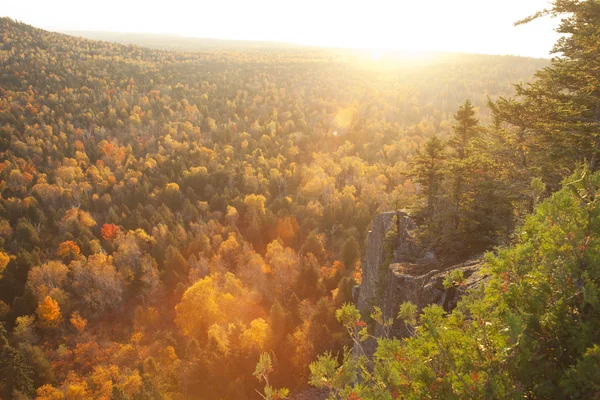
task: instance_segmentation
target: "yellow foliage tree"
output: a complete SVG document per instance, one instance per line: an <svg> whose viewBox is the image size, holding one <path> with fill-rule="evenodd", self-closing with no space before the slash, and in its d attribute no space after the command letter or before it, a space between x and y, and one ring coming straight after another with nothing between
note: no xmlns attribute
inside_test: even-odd
<svg viewBox="0 0 600 400"><path fill-rule="evenodd" d="M36 311L38 318L39 325L44 328L56 328L62 321L62 317L59 306L57 301L53 299L49 296L46 296L39 304Z"/></svg>
<svg viewBox="0 0 600 400"><path fill-rule="evenodd" d="M181 301L176 307L176 315L175 322L185 334L200 339L206 339L209 328L215 324L227 327L230 324L239 321L246 323L259 316L262 311L255 303L248 288L237 278L232 273L228 273L223 276L217 273L199 280L186 290ZM211 333L216 334L215 327Z"/></svg>
<svg viewBox="0 0 600 400"><path fill-rule="evenodd" d="M112 365L106 366L100 365L94 366L92 373L89 375L88 379L92 384L95 394L99 398L110 398L113 386L113 382L119 378L119 370L118 366L110 364Z"/></svg>
<svg viewBox="0 0 600 400"><path fill-rule="evenodd" d="M217 288L212 275L197 282L185 291L181 301L176 307L176 317L175 322L186 335L192 336L196 336L206 331L208 327L222 319L223 315L218 304L217 293Z"/></svg>
<svg viewBox="0 0 600 400"><path fill-rule="evenodd" d="M88 387L85 381L79 382L70 384L67 389L67 397L69 400L73 399L74 400L86 400L90 398L90 392Z"/></svg>
<svg viewBox="0 0 600 400"><path fill-rule="evenodd" d="M267 251L265 255L265 260L269 267L272 276L273 292L278 297L283 296L291 290L293 283L298 279L300 260L297 254L290 248L283 246L280 241L275 240L267 246Z"/></svg>
<svg viewBox="0 0 600 400"><path fill-rule="evenodd" d="M266 213L265 206L266 198L261 195L251 194L244 197L244 204L246 207L246 216L247 222L251 230L255 233L259 233L261 225L261 222Z"/></svg>
<svg viewBox="0 0 600 400"><path fill-rule="evenodd" d="M45 384L37 389L35 398L38 400L63 400L65 397L63 392L49 384Z"/></svg>
<svg viewBox="0 0 600 400"><path fill-rule="evenodd" d="M213 341L216 345L217 349L225 356L229 355L230 349L230 345L229 334L226 328L222 326L217 324L213 324L207 331L209 339Z"/></svg>
<svg viewBox="0 0 600 400"><path fill-rule="evenodd" d="M226 219L231 225L235 225L237 221L239 218L239 214L236 208L232 206L228 205L226 215Z"/></svg>
<svg viewBox="0 0 600 400"><path fill-rule="evenodd" d="M10 261L10 257L9 255L5 253L0 251L0 278L1 278L3 273L7 266Z"/></svg>
<svg viewBox="0 0 600 400"><path fill-rule="evenodd" d="M72 259L77 258L81 252L79 246L73 241L69 240L61 243L58 248L57 255L62 258L68 257Z"/></svg>
<svg viewBox="0 0 600 400"><path fill-rule="evenodd" d="M60 222L60 226L68 231L72 231L76 228L87 227L91 227L96 225L96 221L92 217L90 213L79 209L80 208L73 207L67 211L65 215Z"/></svg>
<svg viewBox="0 0 600 400"><path fill-rule="evenodd" d="M272 335L271 329L267 322L262 318L257 318L251 322L250 327L243 332L241 336L241 343L242 349L248 352L261 352L267 347Z"/></svg>
<svg viewBox="0 0 600 400"><path fill-rule="evenodd" d="M142 383L142 378L137 370L133 370L129 377L128 375L122 384L123 391L131 398L134 398L140 391L142 387L143 381Z"/></svg>

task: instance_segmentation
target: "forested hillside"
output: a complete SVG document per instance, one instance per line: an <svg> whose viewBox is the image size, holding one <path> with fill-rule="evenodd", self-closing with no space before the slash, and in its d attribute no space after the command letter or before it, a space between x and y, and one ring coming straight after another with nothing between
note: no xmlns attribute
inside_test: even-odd
<svg viewBox="0 0 600 400"><path fill-rule="evenodd" d="M149 33L133 33L102 31L64 31L63 33L73 36L94 40L113 42L129 45L134 45L164 50L191 51L244 51L266 49L284 51L296 51L305 47L305 46L279 42L250 41L244 40L231 40L189 37L181 35Z"/></svg>
<svg viewBox="0 0 600 400"><path fill-rule="evenodd" d="M261 352L270 354L274 371L262 364L272 384L300 391L309 381L309 364L325 351L339 352L347 344L346 331L336 320L335 309L352 300L351 289L360 279L360 260L371 218L388 209L409 209L420 224L419 238L442 262L455 261L510 242L513 229L547 192L558 187L561 179L594 152L587 151L591 133L582 121L576 143L543 141L534 132L559 128L521 115L510 97L529 89L512 85L532 80L535 71L548 65L548 60L467 54L387 55L377 59L364 52L306 48L211 49L161 44L162 50L90 40L44 31L3 17L0 21L0 316L0 397L11 399L189 399L256 398L261 383L252 375Z"/></svg>

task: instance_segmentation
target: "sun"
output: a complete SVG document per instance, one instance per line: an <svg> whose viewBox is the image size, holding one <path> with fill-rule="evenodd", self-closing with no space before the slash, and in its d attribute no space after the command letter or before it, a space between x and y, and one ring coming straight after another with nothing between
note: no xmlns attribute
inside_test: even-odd
<svg viewBox="0 0 600 400"><path fill-rule="evenodd" d="M377 62L378 61L382 58L383 52L381 49L372 49L371 54L371 59L373 62Z"/></svg>

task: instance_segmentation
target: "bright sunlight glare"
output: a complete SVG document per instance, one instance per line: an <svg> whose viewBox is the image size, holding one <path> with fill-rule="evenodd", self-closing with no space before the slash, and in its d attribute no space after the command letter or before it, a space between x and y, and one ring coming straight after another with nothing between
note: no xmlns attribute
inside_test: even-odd
<svg viewBox="0 0 600 400"><path fill-rule="evenodd" d="M46 29L60 31L96 31L166 33L194 37L285 42L330 47L396 49L407 51L442 51L522 55L546 58L557 36L553 31L557 21L546 19L523 26L513 27L514 22L548 6L548 0L506 0L501 2L484 0L433 0L427 1L401 0L389 1L383 0L361 1L320 0L292 1L261 0L253 1L240 0L206 1L107 0L103 1L56 0L51 2L44 0L4 1L0 14ZM373 61L381 56L381 52L373 52Z"/></svg>

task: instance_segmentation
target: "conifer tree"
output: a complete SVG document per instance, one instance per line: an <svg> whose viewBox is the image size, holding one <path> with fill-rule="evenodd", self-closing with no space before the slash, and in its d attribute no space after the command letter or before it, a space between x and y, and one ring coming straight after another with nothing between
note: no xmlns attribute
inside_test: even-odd
<svg viewBox="0 0 600 400"><path fill-rule="evenodd" d="M24 396L30 396L33 392L33 372L22 353L16 349L8 345L4 345L0 352L0 379L1 385L4 391L4 396L8 399L12 398L17 394Z"/></svg>
<svg viewBox="0 0 600 400"><path fill-rule="evenodd" d="M445 158L445 146L441 139L436 135L427 140L427 141L422 149L417 150L417 154L413 163L413 169L412 173L415 178L415 181L421 185L420 190L420 197L425 199L425 204L417 213L427 220L433 218L434 208L434 202L439 193L443 177L443 165Z"/></svg>
<svg viewBox="0 0 600 400"><path fill-rule="evenodd" d="M453 134L449 141L449 145L456 151L458 159L463 160L468 156L467 152L468 146L470 141L475 138L480 131L479 121L475 116L475 110L470 100L468 98L464 104L460 106L457 112L454 116L456 123L453 127Z"/></svg>
<svg viewBox="0 0 600 400"><path fill-rule="evenodd" d="M564 176L574 169L577 163L586 161L593 172L600 168L600 74L597 67L600 54L600 2L593 0L555 0L550 8L539 12L519 22L523 24L545 16L562 17L558 32L564 35L557 42L552 51L555 55L550 66L537 72L535 82L516 85L517 99L500 98L491 108L494 117L516 128L520 137L515 145L537 158L542 169L544 181L556 188ZM521 158L525 161L524 153Z"/></svg>

